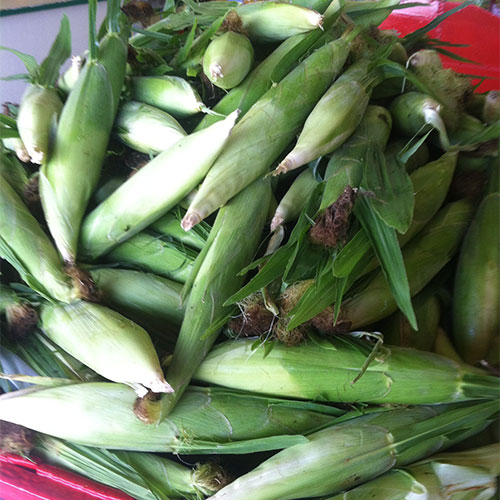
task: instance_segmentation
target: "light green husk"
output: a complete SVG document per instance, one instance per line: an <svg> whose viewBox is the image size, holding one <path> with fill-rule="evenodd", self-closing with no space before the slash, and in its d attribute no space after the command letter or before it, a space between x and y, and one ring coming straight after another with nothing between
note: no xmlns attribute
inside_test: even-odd
<svg viewBox="0 0 500 500"><path fill-rule="evenodd" d="M500 239L498 229L500 225L500 192L490 194L484 198L466 235L462 246L455 276L453 299L453 339L458 352L465 361L472 364L484 358L492 348L493 338L499 335L500 321Z"/></svg>
<svg viewBox="0 0 500 500"><path fill-rule="evenodd" d="M55 125L63 107L63 104L57 92L54 88L49 88L34 84L30 84L26 89L22 97L17 122L19 133L22 140L30 157L30 161L37 164L42 164L49 154L50 137L52 129Z"/></svg>
<svg viewBox="0 0 500 500"><path fill-rule="evenodd" d="M105 156L114 118L115 100L113 93L114 87L114 78L99 60L94 41L91 36L89 41L90 51L89 57L80 75L63 108L57 129L52 153L41 169L39 183L42 203L48 225L57 247L65 262L71 265L75 264L81 221L86 209L88 201L98 181ZM89 5L91 15L89 17L90 33L95 35L95 14L96 4L94 0Z"/></svg>
<svg viewBox="0 0 500 500"><path fill-rule="evenodd" d="M82 254L90 258L94 259L107 252L120 243L128 239L146 227L183 199L204 177L226 144L239 113L235 111L225 119L203 130L186 136L149 162L124 183L86 217L82 224L80 245Z"/></svg>
<svg viewBox="0 0 500 500"><path fill-rule="evenodd" d="M287 222L297 219L312 194L318 183L313 174L312 170L308 168L297 177L281 200L275 212L270 225L270 230L273 231L279 226Z"/></svg>
<svg viewBox="0 0 500 500"><path fill-rule="evenodd" d="M441 109L441 105L436 101L430 97L417 92L408 92L397 97L391 102L390 110L393 118L394 128L401 134L410 137L423 135L430 130L433 129L438 130L441 147L445 150L450 150L450 144L446 128L440 113Z"/></svg>
<svg viewBox="0 0 500 500"><path fill-rule="evenodd" d="M417 236L410 241L403 249L403 255L409 283L411 296L417 294L453 256L456 252L472 216L472 207L467 201L458 201L449 204L440 210ZM351 323L351 328L356 329L384 318L396 310L397 306L384 276L381 270L368 284L363 290L343 302L340 313L340 319Z"/></svg>
<svg viewBox="0 0 500 500"><path fill-rule="evenodd" d="M208 355L194 375L194 379L200 382L219 385L236 389L281 397L354 403L437 404L475 399L499 397L500 389L494 377L477 375L451 360L433 353L394 346L384 346L357 381L352 382L360 372L373 346L369 343L342 336L337 337L331 342L318 336L313 336L304 343L293 347L277 343L267 355L264 345L253 349L254 339L240 339L217 345Z"/></svg>
<svg viewBox="0 0 500 500"><path fill-rule="evenodd" d="M231 308L223 306L224 302L241 287L244 277L238 275L239 271L247 265L255 255L265 221L268 214L271 197L270 179L259 179L246 188L219 211L208 241L195 263L194 269L185 293L189 292L185 314L171 363L167 372L167 378L176 392L169 398L162 398L162 415L168 415L177 402L190 381L192 375L209 351L217 337L221 324L214 330L213 326L223 319L227 321L227 315L231 313Z"/></svg>
<svg viewBox="0 0 500 500"><path fill-rule="evenodd" d="M356 129L360 123L366 110L371 93L371 87L376 77L375 70L370 69L371 61L367 60L360 60L348 68L323 95L307 118L294 148L281 162L273 173L275 175L290 171L333 151L342 145Z"/></svg>
<svg viewBox="0 0 500 500"><path fill-rule="evenodd" d="M77 298L77 293L71 285L69 278L64 272L62 262L53 245L36 220L13 189L4 178L0 176L0 255L16 268L25 282L33 289L49 300L57 299L62 302L71 302Z"/></svg>
<svg viewBox="0 0 500 500"><path fill-rule="evenodd" d="M132 77L130 80L130 86L132 99L154 106L167 112L179 118L184 118L202 112L206 112L207 109L196 90L185 80L179 77L166 75L168 76L144 76Z"/></svg>
<svg viewBox="0 0 500 500"><path fill-rule="evenodd" d="M16 137L12 137L10 138L3 138L2 143L5 148L15 153L18 159L24 163L30 163L30 156L23 142L20 138Z"/></svg>
<svg viewBox="0 0 500 500"><path fill-rule="evenodd" d="M81 56L73 56L71 59L71 64L69 68L59 77L57 82L57 86L60 90L68 95L75 85L77 81L85 63L85 58Z"/></svg>
<svg viewBox="0 0 500 500"><path fill-rule="evenodd" d="M92 278L101 294L103 303L115 309L147 329L150 333L155 332L157 337L166 340L168 344L174 344L176 336L171 333L176 334L184 316L184 309L181 303L181 295L182 285L178 283L156 275L139 271L113 268L103 268L90 270Z"/></svg>
<svg viewBox="0 0 500 500"><path fill-rule="evenodd" d="M105 256L106 261L116 264L126 264L127 267L131 267L154 273L172 280L183 283L188 279L195 259L198 253L175 242L166 240L145 232L141 232L123 243L119 245Z"/></svg>
<svg viewBox="0 0 500 500"><path fill-rule="evenodd" d="M295 5L268 1L259 1L239 5L235 10L241 20L243 28L248 34L251 39L262 42L270 42L283 40L297 34L308 32L315 29L321 28L323 23L323 16L316 11Z"/></svg>
<svg viewBox="0 0 500 500"><path fill-rule="evenodd" d="M197 500L214 493L224 485L225 473L221 467L211 463L198 464L192 469L166 458L150 453L119 451L113 452L105 449L91 448L60 440L44 435L37 435L34 452L47 463L61 467L83 475L93 480L121 490L135 498L143 500L167 500L171 498L181 498L189 500Z"/></svg>
<svg viewBox="0 0 500 500"><path fill-rule="evenodd" d="M149 153L156 155L166 150L182 138L187 135L182 127L177 120L164 111L144 103L140 103L135 101L128 101L120 107L114 124L115 132L119 139L125 144L131 148L144 153Z"/></svg>
<svg viewBox="0 0 500 500"><path fill-rule="evenodd" d="M208 79L216 86L223 89L230 89L238 85L245 77L248 73L253 62L254 52L252 45L245 35L231 31L227 31L213 40L207 48L203 57L203 70Z"/></svg>
<svg viewBox="0 0 500 500"><path fill-rule="evenodd" d="M395 467L402 466L429 455L479 431L495 418L494 414L498 411L498 401L464 406L415 407L376 413L330 427L310 435L308 443L287 448L264 462L255 469L234 481L210 498L216 500L230 499L235 500L284 500L316 497L338 492L374 478Z"/></svg>
<svg viewBox="0 0 500 500"><path fill-rule="evenodd" d="M101 305L83 301L79 301L69 305L45 304L41 306L41 326L46 335L60 347L99 374L112 381L129 384L140 396L144 396L149 389L155 392L167 392L173 389L165 382L158 358L148 333L135 323L116 312Z"/></svg>
<svg viewBox="0 0 500 500"><path fill-rule="evenodd" d="M305 435L331 423L345 412L334 407L308 402L291 401L240 393L218 388L205 388L189 387L170 416L158 425L152 425L139 420L131 408L146 405L146 411L151 410L155 403L138 400L135 393L130 387L121 384L96 382L66 385L56 387L27 389L0 396L0 418L77 444L132 451L168 452L192 454L209 453L247 453L277 449L308 441Z"/></svg>
<svg viewBox="0 0 500 500"><path fill-rule="evenodd" d="M341 69L348 55L350 43L341 38L318 49L293 70L277 85L268 90L252 107L235 127L223 151L210 170L189 208L182 225L187 230L195 225L222 206L236 194L262 175L267 173L273 162L300 129L307 116L325 90Z"/></svg>
<svg viewBox="0 0 500 500"><path fill-rule="evenodd" d="M332 155L327 165L325 176L326 184L323 192L320 211L324 210L338 199L348 184L355 189L360 185L363 174L362 160L370 144L373 144L382 150L384 149L391 131L392 119L390 113L383 107L370 105L368 106L361 122L350 138L338 149Z"/></svg>
<svg viewBox="0 0 500 500"><path fill-rule="evenodd" d="M394 470L353 489L323 500L486 500L494 497L497 490L496 477L499 473L498 458L500 454L499 443L463 452L445 453L430 457L405 468Z"/></svg>

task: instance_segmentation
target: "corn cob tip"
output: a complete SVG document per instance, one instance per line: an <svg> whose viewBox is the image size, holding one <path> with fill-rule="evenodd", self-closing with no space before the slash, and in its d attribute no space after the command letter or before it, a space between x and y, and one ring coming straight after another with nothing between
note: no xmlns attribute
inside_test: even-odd
<svg viewBox="0 0 500 500"><path fill-rule="evenodd" d="M224 74L223 74L221 65L217 63L212 63L209 68L209 71L213 79L216 80L224 77Z"/></svg>
<svg viewBox="0 0 500 500"><path fill-rule="evenodd" d="M273 232L280 226L283 224L284 220L283 216L279 215L275 215L271 221L270 226L270 231Z"/></svg>
<svg viewBox="0 0 500 500"><path fill-rule="evenodd" d="M294 163L291 159L285 158L276 168L271 175L276 176L282 174L294 169L295 167Z"/></svg>
<svg viewBox="0 0 500 500"><path fill-rule="evenodd" d="M31 162L35 164L40 165L43 163L44 159L44 153L36 148L33 148L29 154L30 154L30 158Z"/></svg>
<svg viewBox="0 0 500 500"><path fill-rule="evenodd" d="M184 217L181 222L181 226L183 230L187 232L191 229L196 225L202 221L201 217L196 213L191 212L190 214L189 210Z"/></svg>

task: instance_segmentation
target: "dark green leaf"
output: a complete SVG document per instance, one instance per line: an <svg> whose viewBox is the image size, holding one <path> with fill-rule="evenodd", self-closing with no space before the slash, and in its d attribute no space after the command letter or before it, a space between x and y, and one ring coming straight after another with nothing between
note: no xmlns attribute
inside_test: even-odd
<svg viewBox="0 0 500 500"><path fill-rule="evenodd" d="M19 138L19 132L15 129L3 127L0 127L0 139L15 138Z"/></svg>
<svg viewBox="0 0 500 500"><path fill-rule="evenodd" d="M455 53L442 48L438 46L432 48L434 49L434 50L449 58L463 62L470 64L479 65L481 65L481 63L466 58L459 55Z"/></svg>
<svg viewBox="0 0 500 500"><path fill-rule="evenodd" d="M371 248L371 244L366 232L361 228L354 236L339 252L336 257L333 264L333 274L337 277L348 277L356 265L360 260Z"/></svg>
<svg viewBox="0 0 500 500"><path fill-rule="evenodd" d="M403 149L398 153L400 159L405 165L409 159L423 144L428 137L433 131L432 129L425 134L417 140L413 146L410 146L411 140L407 143Z"/></svg>
<svg viewBox="0 0 500 500"><path fill-rule="evenodd" d="M5 125L5 126L10 128L17 129L17 123L15 119L9 116L2 114L0 114L0 124Z"/></svg>
<svg viewBox="0 0 500 500"><path fill-rule="evenodd" d="M489 141L500 138L500 120L499 120L486 127L481 131L467 139L467 141L459 143L461 145L469 144L471 145Z"/></svg>
<svg viewBox="0 0 500 500"><path fill-rule="evenodd" d="M371 146L366 155L364 178L362 187L374 194L371 204L381 219L389 226L394 228L403 235L412 221L414 202L413 185L404 165L395 157L390 156L386 159L381 151Z"/></svg>
<svg viewBox="0 0 500 500"><path fill-rule="evenodd" d="M60 29L55 41L52 45L47 58L41 63L39 71L39 78L38 83L43 86L50 87L54 85L58 77L61 66L71 55L71 34L69 21L66 15L64 15L60 24Z"/></svg>
<svg viewBox="0 0 500 500"><path fill-rule="evenodd" d="M145 36L145 37L164 42L168 43L173 38L172 35L167 34L159 32L151 31L136 27L131 27L131 31L139 33Z"/></svg>
<svg viewBox="0 0 500 500"><path fill-rule="evenodd" d="M364 196L358 196L357 200L354 207L354 212L367 234L378 258L387 281L398 306L408 319L414 331L418 329L412 304L408 280L402 255L398 240L394 229L387 226L379 216L373 207L370 199Z"/></svg>

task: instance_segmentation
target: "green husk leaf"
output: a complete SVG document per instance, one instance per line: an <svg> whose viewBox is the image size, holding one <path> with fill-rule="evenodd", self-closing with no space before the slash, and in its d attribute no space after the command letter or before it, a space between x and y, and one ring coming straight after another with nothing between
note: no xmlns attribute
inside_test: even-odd
<svg viewBox="0 0 500 500"><path fill-rule="evenodd" d="M381 220L373 207L371 200L363 196L359 196L354 208L355 215L360 221L370 240L376 254L381 264L382 269L398 306L408 319L413 329L417 330L418 328L415 315L412 304L408 280L402 255L398 240L394 229L389 227Z"/></svg>
<svg viewBox="0 0 500 500"><path fill-rule="evenodd" d="M2 114L0 114L0 124L4 125L7 127L17 130L17 123L15 119L9 116Z"/></svg>
<svg viewBox="0 0 500 500"><path fill-rule="evenodd" d="M385 158L382 152L376 148L368 148L365 166L364 180L362 187L374 193L374 197L371 201L371 205L378 215L387 225L396 229L399 233L404 234L407 230L412 220L414 203L413 190L413 185L403 163L396 158Z"/></svg>
<svg viewBox="0 0 500 500"><path fill-rule="evenodd" d="M28 72L29 77L32 81L36 81L38 79L40 68L34 57L28 54L9 48L0 45L0 50L5 50L13 54L18 57L22 61L26 68Z"/></svg>
<svg viewBox="0 0 500 500"><path fill-rule="evenodd" d="M38 83L43 86L49 87L53 87L59 75L60 69L62 65L71 55L71 34L69 21L66 15L63 15L60 25L59 32L55 40L50 49L49 54L45 60L40 64Z"/></svg>
<svg viewBox="0 0 500 500"><path fill-rule="evenodd" d="M13 129L4 127L0 127L0 139L15 138L19 138L19 134L17 130L18 129Z"/></svg>

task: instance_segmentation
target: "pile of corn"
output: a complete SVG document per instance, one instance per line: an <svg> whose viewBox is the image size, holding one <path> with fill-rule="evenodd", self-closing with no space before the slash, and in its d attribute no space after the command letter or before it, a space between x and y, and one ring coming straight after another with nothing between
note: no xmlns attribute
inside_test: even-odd
<svg viewBox="0 0 500 500"><path fill-rule="evenodd" d="M89 0L89 51L74 57L68 71L60 70L71 54L71 30L66 16L47 58L42 62L9 48L25 62L27 86L20 105L6 104L0 119L0 230L2 335L0 417L1 449L45 460L121 490L138 499L194 498L273 500L308 498L339 499L487 499L495 496L500 468L497 421L500 408L499 360L500 210L499 168L500 104L498 92L476 94L468 78L443 68L439 56L447 47L425 35L436 23L401 39L377 28L399 1L292 0L288 3L167 1L161 13L144 2L107 0L107 17L97 31L96 0Z"/></svg>

